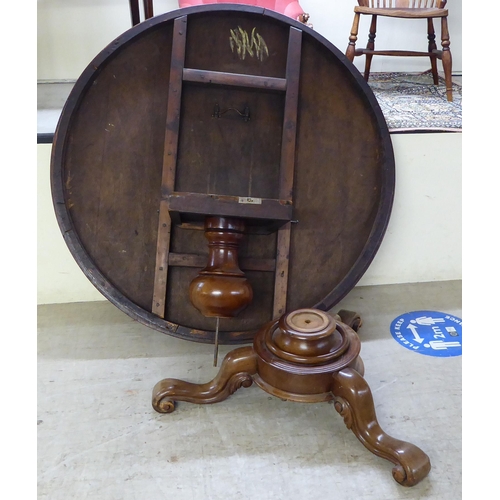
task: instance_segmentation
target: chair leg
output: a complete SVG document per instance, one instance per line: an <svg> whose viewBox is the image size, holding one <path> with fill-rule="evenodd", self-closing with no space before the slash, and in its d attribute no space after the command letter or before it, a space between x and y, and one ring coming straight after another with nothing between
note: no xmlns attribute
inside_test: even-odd
<svg viewBox="0 0 500 500"><path fill-rule="evenodd" d="M439 83L438 71L437 66L437 62L435 52L437 48L435 40L435 32L432 18L427 18L427 24L428 28L427 31L428 45L428 49L431 65L431 69L433 80L434 85L438 85Z"/></svg>
<svg viewBox="0 0 500 500"><path fill-rule="evenodd" d="M149 19L153 17L153 0L143 0L144 12L145 19Z"/></svg>
<svg viewBox="0 0 500 500"><path fill-rule="evenodd" d="M375 47L375 43L377 22L377 16L372 14L372 17L369 32L369 36L367 45L366 50L373 51ZM373 54L366 53L365 56L366 57L365 64L365 68L364 77L366 81L368 81L370 72L371 63L373 56Z"/></svg>
<svg viewBox="0 0 500 500"><path fill-rule="evenodd" d="M138 0L129 0L129 4L131 17L131 22L132 26L134 26L140 23L140 19L139 4Z"/></svg>
<svg viewBox="0 0 500 500"><path fill-rule="evenodd" d="M452 58L450 48L449 49L450 44L448 26L447 21L447 17L443 17L441 23L442 53L442 60L443 68L445 76L446 92L448 101L453 101L452 88Z"/></svg>
<svg viewBox="0 0 500 500"><path fill-rule="evenodd" d="M346 57L352 62L354 61L355 53L355 48L359 26L360 14L355 12L355 15L349 38L349 43L346 52Z"/></svg>

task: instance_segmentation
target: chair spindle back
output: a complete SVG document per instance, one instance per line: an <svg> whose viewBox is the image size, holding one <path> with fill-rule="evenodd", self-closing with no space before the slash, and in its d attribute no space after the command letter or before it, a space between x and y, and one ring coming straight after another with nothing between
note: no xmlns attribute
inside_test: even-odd
<svg viewBox="0 0 500 500"><path fill-rule="evenodd" d="M448 0L358 0L358 2L361 7L376 8L444 8Z"/></svg>

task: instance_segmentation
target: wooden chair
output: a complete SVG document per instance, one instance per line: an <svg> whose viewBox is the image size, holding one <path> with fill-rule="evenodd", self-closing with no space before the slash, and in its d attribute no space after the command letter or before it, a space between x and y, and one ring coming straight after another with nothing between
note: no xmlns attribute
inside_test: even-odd
<svg viewBox="0 0 500 500"><path fill-rule="evenodd" d="M435 86L439 83L436 59L441 59L445 76L447 100L452 102L452 61L447 20L448 11L445 7L447 0L358 0L359 5L354 8L355 15L349 39L349 43L346 54L351 63L356 56L366 55L364 77L368 81L371 63L373 55L400 56L425 56L430 57L433 79ZM428 52L422 52L403 50L375 50L376 25L378 16L409 19L427 19ZM368 41L366 49L357 49L356 45L360 15L372 15ZM442 50L438 50L435 41L435 32L433 22L434 18L441 18L441 38Z"/></svg>
<svg viewBox="0 0 500 500"><path fill-rule="evenodd" d="M228 3L251 5L262 7L281 13L310 26L308 22L310 15L305 13L297 0L178 0L179 9L192 6L207 4ZM129 0L132 25L134 26L141 22L139 4L139 0ZM153 0L143 0L144 18L147 19L153 17Z"/></svg>
<svg viewBox="0 0 500 500"><path fill-rule="evenodd" d="M139 0L129 0L129 2L131 17L132 26L138 25L141 21L140 15ZM145 20L150 18L153 17L153 0L143 0L144 16Z"/></svg>

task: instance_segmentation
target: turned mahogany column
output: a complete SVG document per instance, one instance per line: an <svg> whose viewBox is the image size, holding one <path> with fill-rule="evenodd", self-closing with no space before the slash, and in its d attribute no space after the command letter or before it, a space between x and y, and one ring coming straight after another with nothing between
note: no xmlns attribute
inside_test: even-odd
<svg viewBox="0 0 500 500"><path fill-rule="evenodd" d="M253 297L253 291L248 281L238 265L238 249L240 242L244 235L245 224L242 219L213 216L205 218L205 235L208 241L209 256L207 265L190 284L189 293L192 304L206 317L215 317L217 321L215 333L214 366L217 366L219 318L228 318L235 317L249 305Z"/></svg>

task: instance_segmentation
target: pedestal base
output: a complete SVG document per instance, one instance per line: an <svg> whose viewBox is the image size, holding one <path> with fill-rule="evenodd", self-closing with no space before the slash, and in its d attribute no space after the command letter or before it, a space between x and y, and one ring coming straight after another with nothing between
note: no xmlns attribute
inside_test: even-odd
<svg viewBox="0 0 500 500"><path fill-rule="evenodd" d="M320 402L333 400L336 409L343 418L346 425L369 451L395 464L392 473L394 478L400 485L413 486L427 476L431 467L429 457L417 446L391 437L382 430L377 420L371 391L363 376L365 370L360 356L360 340L352 328L321 311L310 309L303 309L288 314L262 328L256 336L253 346L238 348L227 354L216 377L206 384L195 384L175 379L164 379L154 386L152 405L157 412L168 413L174 411L176 400L200 404L210 404L224 400L241 387L248 387L254 382L266 392L282 399L300 402Z"/></svg>

